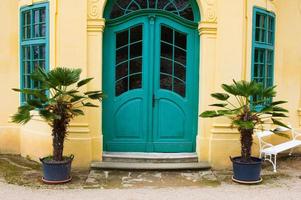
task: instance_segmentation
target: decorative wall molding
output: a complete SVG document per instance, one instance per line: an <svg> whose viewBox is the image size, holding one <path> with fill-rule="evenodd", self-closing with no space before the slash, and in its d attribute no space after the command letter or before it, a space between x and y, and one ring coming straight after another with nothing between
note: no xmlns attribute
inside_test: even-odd
<svg viewBox="0 0 301 200"><path fill-rule="evenodd" d="M216 9L217 11L216 4L216 0L206 0L205 2L206 4L204 6L203 17L202 21L209 22L217 22L217 18Z"/></svg>
<svg viewBox="0 0 301 200"><path fill-rule="evenodd" d="M88 0L87 3L87 31L90 32L102 32L104 31L105 23L105 19L102 18L101 14L102 6L102 2L101 4L100 0Z"/></svg>
<svg viewBox="0 0 301 200"><path fill-rule="evenodd" d="M209 22L203 21L205 22L200 22L198 27L199 33L202 37L202 35L206 35L210 37L210 36L212 37L216 37L217 33L217 23L215 22Z"/></svg>
<svg viewBox="0 0 301 200"><path fill-rule="evenodd" d="M103 32L105 27L105 19L103 18L99 18L101 19L88 19L87 24L87 31L90 32Z"/></svg>
<svg viewBox="0 0 301 200"><path fill-rule="evenodd" d="M97 19L101 18L101 5L100 0L88 0L88 19Z"/></svg>
<svg viewBox="0 0 301 200"><path fill-rule="evenodd" d="M210 131L214 134L239 134L239 130L238 132L237 128L232 128L231 124L224 124L220 123L216 123L214 124L213 125L213 129Z"/></svg>
<svg viewBox="0 0 301 200"><path fill-rule="evenodd" d="M68 133L73 133L86 134L90 133L89 124L87 123L70 123L69 130L68 128Z"/></svg>

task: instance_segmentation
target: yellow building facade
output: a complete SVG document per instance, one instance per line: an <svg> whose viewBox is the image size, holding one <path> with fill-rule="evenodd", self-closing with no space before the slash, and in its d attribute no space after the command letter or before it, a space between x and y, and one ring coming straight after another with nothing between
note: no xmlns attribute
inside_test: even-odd
<svg viewBox="0 0 301 200"><path fill-rule="evenodd" d="M24 126L15 125L10 122L10 116L14 114L20 104L20 97L10 89L21 87L20 52L20 44L21 40L20 31L20 9L43 3L48 3L49 65L50 69L59 66L81 68L83 77L94 77L93 81L87 86L89 90L95 90L102 89L103 78L104 42L104 34L106 27L105 9L110 0L53 0L0 0L0 23L1 27L0 36L0 89L1 93L0 116L0 153L21 154L37 161L39 157L51 154L51 131L47 124L37 117ZM257 8L275 16L275 37L273 67L274 67L273 78L278 94L276 98L290 102L285 106L290 112L287 121L295 128L301 128L301 25L301 0L193 0L199 10L200 20L196 29L198 33L199 60L198 67L198 113L208 109L213 100L209 95L214 92L219 91L221 83L229 83L234 79L252 80L253 49L254 9ZM200 161L208 161L213 167L218 168L230 166L229 155L239 155L240 149L239 134L235 129L231 129L229 121L223 118L217 119L206 119L198 118L195 142L195 151L198 155ZM92 161L102 161L103 145L102 106L98 109L87 109L84 117L78 118L70 124L68 139L65 144L65 154L73 153L75 157L74 166L88 168ZM254 154L256 154L258 147L254 144ZM274 142L279 140L275 137Z"/></svg>

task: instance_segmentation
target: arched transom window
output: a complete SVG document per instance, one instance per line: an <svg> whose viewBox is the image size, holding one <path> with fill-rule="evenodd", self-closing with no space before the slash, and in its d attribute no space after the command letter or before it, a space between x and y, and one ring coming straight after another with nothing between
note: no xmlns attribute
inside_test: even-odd
<svg viewBox="0 0 301 200"><path fill-rule="evenodd" d="M182 18L186 19L190 21L194 21L194 15L192 6L189 0L117 0L114 4L111 11L110 15L110 19L113 19L118 18L131 13L135 11L144 10L150 10L167 11L172 13Z"/></svg>

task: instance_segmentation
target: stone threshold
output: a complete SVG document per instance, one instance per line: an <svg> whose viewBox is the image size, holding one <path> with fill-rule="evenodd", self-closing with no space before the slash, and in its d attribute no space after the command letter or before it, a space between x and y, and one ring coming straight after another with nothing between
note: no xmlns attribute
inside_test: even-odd
<svg viewBox="0 0 301 200"><path fill-rule="evenodd" d="M197 159L198 157L196 153L149 153L131 152L103 152L103 158L115 158L134 159Z"/></svg>
<svg viewBox="0 0 301 200"><path fill-rule="evenodd" d="M119 162L92 162L91 164L91 168L94 169L107 169L128 170L206 170L211 168L211 167L208 162L203 162L183 163L147 163Z"/></svg>

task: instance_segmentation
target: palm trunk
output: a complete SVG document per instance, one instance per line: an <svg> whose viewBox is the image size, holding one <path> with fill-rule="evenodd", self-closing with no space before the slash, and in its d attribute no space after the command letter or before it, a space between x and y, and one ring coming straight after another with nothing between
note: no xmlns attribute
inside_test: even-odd
<svg viewBox="0 0 301 200"><path fill-rule="evenodd" d="M65 123L60 120L55 120L52 134L53 136L53 159L56 161L62 161L63 159L63 154L64 142L66 130L66 126Z"/></svg>
<svg viewBox="0 0 301 200"><path fill-rule="evenodd" d="M54 113L59 116L60 116L60 119L57 119L53 121L52 133L53 139L53 160L57 161L61 161L63 160L63 156L64 142L66 136L67 130L70 120L67 112L66 111L66 105L62 104L58 104L60 105L57 105L57 108Z"/></svg>
<svg viewBox="0 0 301 200"><path fill-rule="evenodd" d="M253 129L240 129L241 139L241 152L242 162L251 162L251 148L253 143L253 139L252 134L253 136Z"/></svg>

